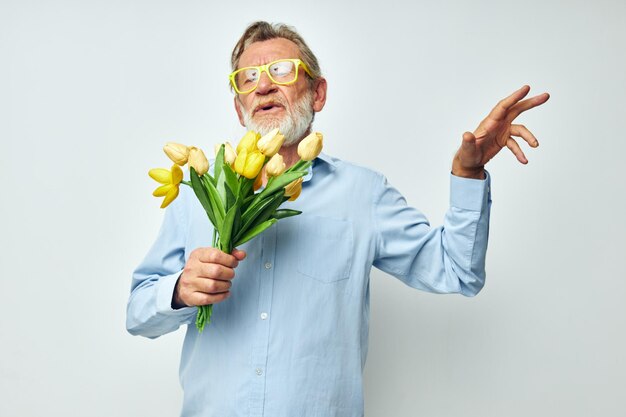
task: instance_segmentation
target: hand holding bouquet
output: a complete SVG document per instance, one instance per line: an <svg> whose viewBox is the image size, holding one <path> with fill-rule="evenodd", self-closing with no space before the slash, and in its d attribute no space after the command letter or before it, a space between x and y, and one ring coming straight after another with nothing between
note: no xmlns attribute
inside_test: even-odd
<svg viewBox="0 0 626 417"><path fill-rule="evenodd" d="M229 143L216 145L216 157L213 169L213 175L209 174L209 163L201 149L168 142L163 149L174 164L170 170L159 168L150 170L149 175L162 185L153 192L153 196L164 197L161 208L165 208L178 196L180 183L191 187L214 227L212 246L230 254L234 248L254 238L282 218L298 215L301 211L279 208L284 201L297 199L302 189L302 178L322 149L322 135L315 131L302 140L298 146L299 160L288 170L279 152L284 140L277 128L262 137L254 131L248 131L240 141L235 151ZM197 330L202 331L211 318L212 305L199 306L196 322ZM190 181L184 181L181 166L189 165ZM268 184L262 189L263 170L264 166Z"/></svg>

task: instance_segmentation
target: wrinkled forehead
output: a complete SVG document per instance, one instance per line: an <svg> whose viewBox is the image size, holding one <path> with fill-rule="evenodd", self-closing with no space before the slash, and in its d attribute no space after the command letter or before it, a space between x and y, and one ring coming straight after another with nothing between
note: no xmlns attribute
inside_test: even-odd
<svg viewBox="0 0 626 417"><path fill-rule="evenodd" d="M256 66L265 64L279 59L288 58L300 58L300 54L298 46L292 41L282 38L277 38L253 43L245 49L240 58L238 67Z"/></svg>

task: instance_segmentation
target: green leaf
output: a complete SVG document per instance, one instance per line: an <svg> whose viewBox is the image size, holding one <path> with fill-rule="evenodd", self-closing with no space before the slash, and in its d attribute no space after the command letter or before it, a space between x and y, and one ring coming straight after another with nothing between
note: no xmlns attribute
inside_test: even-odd
<svg viewBox="0 0 626 417"><path fill-rule="evenodd" d="M312 165L312 161L307 161L299 160L286 171L287 172L300 171L304 171L308 172L308 168Z"/></svg>
<svg viewBox="0 0 626 417"><path fill-rule="evenodd" d="M261 199L281 188L283 188L290 183L295 180L307 174L307 171L293 171L291 172L286 172L275 178L262 192L258 194L258 198Z"/></svg>
<svg viewBox="0 0 626 417"><path fill-rule="evenodd" d="M272 214L283 202L283 196L281 191L278 189L276 193L259 202L256 206L251 206L241 217L242 227L235 239L235 240L247 233L248 230L252 229L257 225L269 219Z"/></svg>
<svg viewBox="0 0 626 417"><path fill-rule="evenodd" d="M217 154L214 165L214 176L216 180L216 182L218 182L222 172L222 167L224 164L224 158L225 146L226 145L222 144Z"/></svg>
<svg viewBox="0 0 626 417"><path fill-rule="evenodd" d="M232 236L233 228L239 209L238 205L234 204L229 210L226 215L224 219L222 230L220 236L220 243L224 252L229 253L232 251L231 236Z"/></svg>
<svg viewBox="0 0 626 417"><path fill-rule="evenodd" d="M233 220L233 224L231 234L231 238L229 243L230 245L230 249L232 249L228 252L229 254L232 250L235 239L233 237L239 234L240 234L241 224L241 207L240 200L236 200L235 207L237 207L237 212L236 210L235 216Z"/></svg>
<svg viewBox="0 0 626 417"><path fill-rule="evenodd" d="M279 209L281 210L276 210L272 215L271 217L277 219L281 219L289 217L298 215L302 213L301 211L289 209Z"/></svg>
<svg viewBox="0 0 626 417"><path fill-rule="evenodd" d="M208 189L209 185L209 183L213 185L214 188L216 185L215 179L209 175L207 174L206 174L201 177L200 178L205 186L206 189Z"/></svg>
<svg viewBox="0 0 626 417"><path fill-rule="evenodd" d="M273 201L277 199L281 199L284 195L282 190L277 190L272 194L268 194L263 198L259 198L259 195L255 196L255 199L251 205L246 209L242 215L242 219L244 223L252 217L256 217L262 209L263 210L269 204Z"/></svg>
<svg viewBox="0 0 626 417"><path fill-rule="evenodd" d="M190 173L192 188L198 199L205 210L212 224L217 228L215 215L209 197L201 179L197 174L194 168L190 168ZM203 177L209 176L206 173Z"/></svg>
<svg viewBox="0 0 626 417"><path fill-rule="evenodd" d="M234 199L229 200L228 195L226 190L227 188L225 184L224 176L220 175L219 179L217 179L215 187L219 195L221 200L224 204L225 213L226 212L227 212L232 204L234 203Z"/></svg>
<svg viewBox="0 0 626 417"><path fill-rule="evenodd" d="M278 221L277 219L270 219L253 228L253 229L249 231L236 242L232 247L237 247L250 240L270 227Z"/></svg>
<svg viewBox="0 0 626 417"><path fill-rule="evenodd" d="M207 173L201 177L202 180L206 182L211 182L215 187L216 183L215 178L214 178L210 175Z"/></svg>
<svg viewBox="0 0 626 417"><path fill-rule="evenodd" d="M244 199L241 205L241 210L244 212L248 209L250 205L255 199L258 195L259 194L253 194L244 198Z"/></svg>
<svg viewBox="0 0 626 417"><path fill-rule="evenodd" d="M253 189L254 179L249 179L245 177L241 176L240 179L240 190L239 195L244 198L248 196L249 195L253 195Z"/></svg>
<svg viewBox="0 0 626 417"><path fill-rule="evenodd" d="M223 164L223 171L226 183L234 195L237 196L239 195L239 183L237 177L237 175L228 164Z"/></svg>
<svg viewBox="0 0 626 417"><path fill-rule="evenodd" d="M231 191L230 187L226 186L225 187L226 197L227 207L229 208L234 205L237 199L236 195Z"/></svg>
<svg viewBox="0 0 626 417"><path fill-rule="evenodd" d="M273 194L281 190L283 190L286 185L306 174L306 171L297 171L290 173L284 173L277 177L272 178L272 180L268 182L267 187L261 192L245 198L242 205L242 210L244 210L243 218L246 212L257 209L259 205L263 204L264 200Z"/></svg>
<svg viewBox="0 0 626 417"><path fill-rule="evenodd" d="M262 210L256 217L252 222L252 226L248 227L248 229L257 225L271 218L272 215L285 200L284 196L282 196L280 191L273 195L274 197L270 200L270 204L266 205Z"/></svg>
<svg viewBox="0 0 626 417"><path fill-rule="evenodd" d="M216 220L217 224L215 225L221 236L221 228L226 213L225 212L224 204L219 195L214 185L209 181L204 183L208 192L209 200L211 202Z"/></svg>

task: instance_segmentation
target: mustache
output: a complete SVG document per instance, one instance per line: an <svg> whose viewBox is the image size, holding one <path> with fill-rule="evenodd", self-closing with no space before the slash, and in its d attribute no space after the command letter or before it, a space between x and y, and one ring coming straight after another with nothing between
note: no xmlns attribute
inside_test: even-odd
<svg viewBox="0 0 626 417"><path fill-rule="evenodd" d="M275 128L279 128L285 139L283 146L290 146L300 140L310 127L314 117L314 112L312 108L313 96L312 92L308 92L295 102L292 106L288 105L286 99L278 95L261 97L255 97L253 101L255 105L271 103L278 105L282 104L286 112L281 118L271 117L256 121L253 116L255 107L250 106L248 112L243 105L240 107L246 128L264 134Z"/></svg>
<svg viewBox="0 0 626 417"><path fill-rule="evenodd" d="M276 96L276 97L267 98L263 98L253 101L251 108L252 108L254 112L256 109L269 105L280 105L285 108L289 107L287 102L281 97L280 96Z"/></svg>

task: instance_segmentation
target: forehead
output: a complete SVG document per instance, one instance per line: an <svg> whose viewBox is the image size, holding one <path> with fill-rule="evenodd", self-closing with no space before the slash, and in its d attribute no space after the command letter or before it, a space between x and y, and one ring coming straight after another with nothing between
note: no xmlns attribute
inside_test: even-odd
<svg viewBox="0 0 626 417"><path fill-rule="evenodd" d="M240 55L239 67L262 65L275 60L285 58L300 58L298 46L292 41L282 38L277 38L253 43Z"/></svg>

